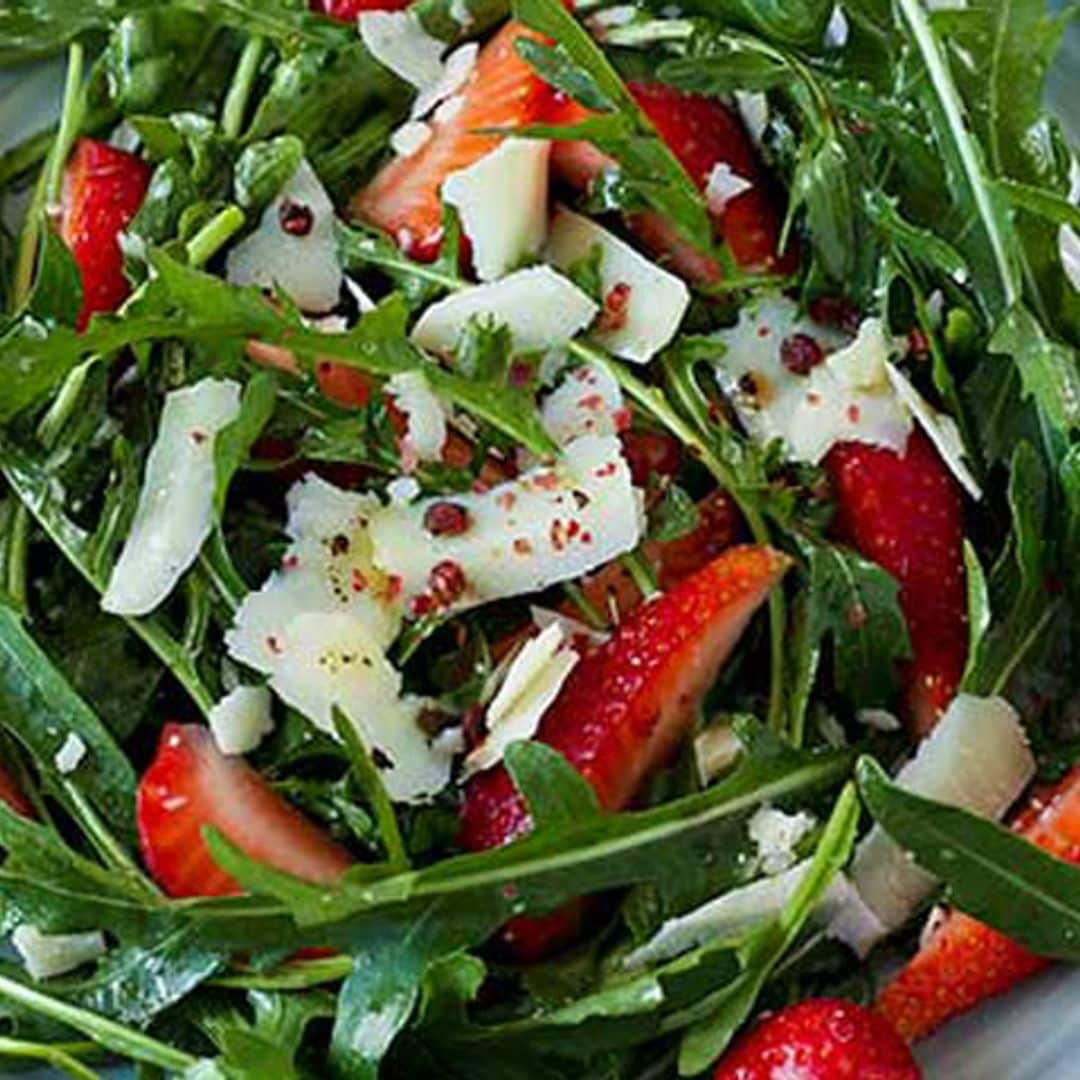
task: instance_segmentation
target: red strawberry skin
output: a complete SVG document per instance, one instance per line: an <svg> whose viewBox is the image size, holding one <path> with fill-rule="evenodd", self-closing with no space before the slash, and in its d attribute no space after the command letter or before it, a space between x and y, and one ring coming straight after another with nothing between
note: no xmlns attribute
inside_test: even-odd
<svg viewBox="0 0 1080 1080"><path fill-rule="evenodd" d="M560 751L593 787L602 809L613 812L628 805L649 773L665 761L687 732L704 695L750 619L790 564L787 557L767 547L735 546L665 593L633 610L606 642L584 656L568 677L558 698L542 719L536 739ZM468 851L502 846L531 830L531 818L505 767L500 765L473 778L468 784L462 809L459 842ZM503 938L520 960L533 960L572 939L580 910L572 908L540 919L514 919Z"/></svg>
<svg viewBox="0 0 1080 1080"><path fill-rule="evenodd" d="M714 1080L921 1080L922 1073L902 1039L880 1016L852 1002L841 999L817 998L803 1001L763 1018L757 1025L740 1038L722 1059L714 1075Z"/></svg>
<svg viewBox="0 0 1080 1080"><path fill-rule="evenodd" d="M98 141L82 138L76 145L67 166L64 179L60 232L79 268L83 287L83 305L76 322L77 329L84 329L92 314L116 310L131 290L123 271L123 260L118 238L140 208L150 179L150 167L137 156Z"/></svg>
<svg viewBox="0 0 1080 1080"><path fill-rule="evenodd" d="M926 1037L947 1020L992 997L1006 992L1025 978L1045 968L1050 963L986 925L956 910L949 914L918 953L883 989L874 1006L908 1041ZM1080 770L1078 766L1056 787L1036 793L1014 823L1017 832L1057 857L1080 864Z"/></svg>
<svg viewBox="0 0 1080 1080"><path fill-rule="evenodd" d="M12 775L4 766L0 764L0 800L16 813L26 817L32 817L36 816L32 805L22 791Z"/></svg>
<svg viewBox="0 0 1080 1080"><path fill-rule="evenodd" d="M966 580L963 558L963 498L958 484L924 433L914 430L903 454L861 443L845 443L832 448L824 463L832 482L837 504L834 534L894 576L900 584L899 600L909 628L913 656L904 668L906 715L913 733L920 737L931 729L954 696L963 673L968 647Z"/></svg>
<svg viewBox="0 0 1080 1080"><path fill-rule="evenodd" d="M213 826L251 858L311 882L327 884L334 882L352 863L350 856L272 789L255 770L240 758L226 756L219 751L209 730L201 726L168 723L162 732L157 755L141 780L137 792L137 828L143 860L152 877L170 897L237 895L241 890L237 882L214 862L202 836L203 827Z"/></svg>
<svg viewBox="0 0 1080 1080"><path fill-rule="evenodd" d="M354 22L364 11L388 11L399 10L407 7L411 0L311 0L310 6L313 11L326 15L333 19L343 22Z"/></svg>
<svg viewBox="0 0 1080 1080"><path fill-rule="evenodd" d="M683 92L664 85L638 82L629 84L631 93L695 184L703 191L715 165L726 163L734 174L751 182L752 186L712 211L716 231L728 245L738 266L748 269L767 269L782 273L794 272L798 260L794 248L781 256L778 251L782 219L775 194L739 117L728 107L713 98ZM649 211L631 215L628 225L647 248L669 260L676 271L695 284L710 285L721 279L721 269L711 258L691 248L664 217ZM566 141L553 143L552 162L555 173L568 184L582 190L612 161L588 143ZM575 124L590 115L584 108L566 97L556 97L547 121L556 124Z"/></svg>

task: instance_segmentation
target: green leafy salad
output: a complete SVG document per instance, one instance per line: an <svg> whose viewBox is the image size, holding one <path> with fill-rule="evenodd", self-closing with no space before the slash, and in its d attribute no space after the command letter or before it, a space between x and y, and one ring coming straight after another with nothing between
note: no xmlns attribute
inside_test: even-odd
<svg viewBox="0 0 1080 1080"><path fill-rule="evenodd" d="M1080 961L1080 365L1080 169L1042 90L1075 6L1051 15L1042 0L688 0L685 4L477 0L11 0L0 7L0 116L23 130L21 81L55 71L56 96L29 137L0 143L0 934L0 1072L39 1068L86 1080L125 1061L141 1076L195 1080L756 1077L825 1080L847 1075L766 1027L794 1009L853 1008L894 1042L892 1080L920 1076L906 1045L1051 960Z"/></svg>

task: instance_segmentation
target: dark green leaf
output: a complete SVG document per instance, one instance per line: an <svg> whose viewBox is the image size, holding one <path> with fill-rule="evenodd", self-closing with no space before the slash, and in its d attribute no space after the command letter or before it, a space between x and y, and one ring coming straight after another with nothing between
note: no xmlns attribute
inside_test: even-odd
<svg viewBox="0 0 1080 1080"><path fill-rule="evenodd" d="M694 500L678 484L671 484L665 491L660 501L651 508L649 515L649 538L661 542L676 540L692 532L699 524L700 516Z"/></svg>
<svg viewBox="0 0 1080 1080"><path fill-rule="evenodd" d="M587 820L599 812L596 794L591 786L557 750L538 742L524 741L510 744L505 753L505 762L515 785L527 802L536 831L555 829Z"/></svg>
<svg viewBox="0 0 1080 1080"><path fill-rule="evenodd" d="M216 475L214 499L216 512L220 518L224 510L229 488L235 475L247 463L252 448L273 415L276 404L278 380L274 372L257 372L244 387L239 414L218 434L214 443L215 471Z"/></svg>
<svg viewBox="0 0 1080 1080"><path fill-rule="evenodd" d="M958 907L1041 955L1076 961L1080 956L1080 869L1048 854L1010 830L968 812L911 794L891 782L874 759L862 758L858 766L859 786L866 804L877 821L923 868L945 881L951 899Z"/></svg>

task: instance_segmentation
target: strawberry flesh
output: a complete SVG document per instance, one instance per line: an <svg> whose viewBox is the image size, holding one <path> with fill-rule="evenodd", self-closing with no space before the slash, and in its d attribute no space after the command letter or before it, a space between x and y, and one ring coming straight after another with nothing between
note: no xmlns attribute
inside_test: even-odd
<svg viewBox="0 0 1080 1080"><path fill-rule="evenodd" d="M93 313L115 311L129 294L130 287L123 271L123 259L118 238L140 208L150 179L150 167L137 156L98 141L83 138L76 144L65 173L60 224L60 233L78 265L83 289L83 304L76 321L77 328L83 330Z"/></svg>
<svg viewBox="0 0 1080 1080"><path fill-rule="evenodd" d="M787 569L788 558L765 547L744 546L732 548L651 602L636 607L607 641L586 654L572 671L554 704L545 712L535 739L557 749L594 789L602 809L613 812L628 805L648 775L662 764L685 736L709 687L756 610ZM528 808L502 764L474 777L468 784L461 813L460 844L468 850L481 850L509 843L532 829ZM520 959L533 959L560 945L573 935L567 924L581 914L572 910L539 920L514 920L504 938Z"/></svg>
<svg viewBox="0 0 1080 1080"><path fill-rule="evenodd" d="M928 1035L953 1016L963 1013L989 998L1005 993L1025 978L1045 968L1050 963L995 930L961 912L951 911L914 958L891 980L878 997L874 1007L909 1041ZM1058 857L1080 865L1080 767L1075 768L1057 787L1036 793L1014 823L1013 829L1036 845Z"/></svg>
<svg viewBox="0 0 1080 1080"><path fill-rule="evenodd" d="M960 487L924 433L914 430L903 454L862 443L844 443L832 448L824 463L832 482L837 504L834 534L894 576L900 584L899 600L909 628L913 656L903 667L906 715L914 734L920 737L931 729L954 696L962 676L968 648L966 580L963 558L963 502Z"/></svg>
<svg viewBox="0 0 1080 1080"><path fill-rule="evenodd" d="M885 1080L921 1080L922 1073L902 1039L880 1016L852 1002L843 999L811 998L764 1017L735 1043L719 1064L712 1080Z"/></svg>
<svg viewBox="0 0 1080 1080"><path fill-rule="evenodd" d="M208 728L168 723L162 732L157 755L140 782L137 794L137 827L143 860L152 877L168 895L175 897L239 895L239 884L213 861L201 831L212 826L251 858L314 883L328 884L337 880L352 863L348 854L271 788L259 774L240 758L226 756L219 751Z"/></svg>
<svg viewBox="0 0 1080 1080"><path fill-rule="evenodd" d="M25 817L32 817L36 816L32 805L26 797L12 775L4 766L0 764L0 800L16 813Z"/></svg>
<svg viewBox="0 0 1080 1080"><path fill-rule="evenodd" d="M515 22L508 23L482 50L462 92L462 105L449 119L433 122L433 134L416 154L391 160L353 200L353 215L387 232L405 253L419 260L431 260L437 255L442 239L441 185L451 173L466 168L496 148L505 136L481 132L485 128L521 128L542 119L552 92L519 55L514 44L520 37L540 37Z"/></svg>
<svg viewBox="0 0 1080 1080"><path fill-rule="evenodd" d="M366 11L394 11L407 7L411 0L311 0L310 5L311 10L342 22L355 22L359 15Z"/></svg>

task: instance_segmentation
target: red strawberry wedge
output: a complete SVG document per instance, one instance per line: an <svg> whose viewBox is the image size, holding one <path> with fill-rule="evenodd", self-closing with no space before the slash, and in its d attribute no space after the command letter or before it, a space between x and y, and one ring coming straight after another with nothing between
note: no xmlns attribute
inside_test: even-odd
<svg viewBox="0 0 1080 1080"><path fill-rule="evenodd" d="M914 430L903 454L857 442L835 446L825 459L837 502L835 535L889 572L900 584L899 600L908 625L913 654L904 671L906 716L913 733L920 737L929 732L956 692L964 669L968 645L966 581L963 559L963 505L960 487L924 433Z"/></svg>
<svg viewBox="0 0 1080 1080"><path fill-rule="evenodd" d="M123 260L118 238L140 208L150 179L150 167L136 156L101 142L85 138L79 140L68 163L64 180L60 227L60 233L79 267L83 290L83 305L76 322L77 329L84 329L92 314L115 311L130 292L123 270Z"/></svg>
<svg viewBox="0 0 1080 1080"><path fill-rule="evenodd" d="M311 10L342 22L354 22L364 11L393 11L407 7L411 0L311 0L310 5Z"/></svg>
<svg viewBox="0 0 1080 1080"><path fill-rule="evenodd" d="M629 805L646 777L667 758L685 736L706 693L755 611L788 569L789 558L767 547L741 546L729 550L657 598L634 609L607 641L581 658L541 722L535 738L559 751L591 784L604 811L615 811ZM505 767L498 766L473 778L466 789L458 841L469 851L505 845L531 830L531 818ZM534 959L565 941L566 926L556 914L541 920L514 920L509 943L520 959Z"/></svg>
<svg viewBox="0 0 1080 1080"><path fill-rule="evenodd" d="M952 911L934 931L922 949L881 992L874 1006L908 1041L927 1036L951 1017L966 1011L989 998L1006 992L1019 982L1047 966L1048 962L986 925L958 911ZM1035 794L1013 824L1017 832L1050 853L1074 863L1080 863L1080 768L1075 768L1058 786Z"/></svg>
<svg viewBox="0 0 1080 1080"><path fill-rule="evenodd" d="M539 121L550 103L551 90L516 51L515 42L519 37L538 37L517 23L510 22L482 49L462 93L462 104L450 117L433 123L433 134L417 153L390 161L351 203L354 216L387 232L405 253L421 261L435 258L442 240L441 184L451 173L467 167L500 145L504 135L480 132L490 128L514 129Z"/></svg>
<svg viewBox="0 0 1080 1080"><path fill-rule="evenodd" d="M852 1002L841 999L818 998L805 1000L776 1013L767 1015L737 1041L721 1060L713 1080L899 1080L921 1080L922 1073L902 1039L880 1016Z"/></svg>
<svg viewBox="0 0 1080 1080"><path fill-rule="evenodd" d="M657 84L631 83L628 87L641 108L697 186L704 191L715 166L722 164L751 185L721 204L710 207L717 232L728 245L738 266L748 269L766 269L784 273L794 271L798 260L793 250L781 256L778 251L782 219L772 187L757 158L757 154L737 114L717 100ZM720 280L720 269L712 259L689 246L663 217L650 211L633 215L628 223L632 231L656 256L666 256L676 271L695 284L708 285ZM553 144L552 163L555 173L568 184L583 191L612 161L588 143L566 141ZM566 97L558 97L549 114L548 123L575 124L589 115L586 109Z"/></svg>
<svg viewBox="0 0 1080 1080"><path fill-rule="evenodd" d="M4 766L0 764L0 800L16 813L25 817L36 817L32 804L28 800L12 775Z"/></svg>
<svg viewBox="0 0 1080 1080"><path fill-rule="evenodd" d="M212 826L253 859L314 883L333 883L351 864L351 858L290 804L273 791L260 775L240 758L228 757L219 751L208 728L170 723L162 731L157 756L141 779L137 794L137 825L142 857L152 877L172 897L237 895L241 890L237 882L213 861L202 835L203 827Z"/></svg>

